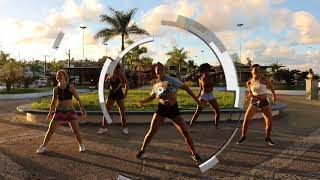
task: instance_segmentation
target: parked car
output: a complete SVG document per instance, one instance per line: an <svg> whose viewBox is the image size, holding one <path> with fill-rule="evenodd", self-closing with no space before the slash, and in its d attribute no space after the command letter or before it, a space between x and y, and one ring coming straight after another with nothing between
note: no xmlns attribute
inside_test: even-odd
<svg viewBox="0 0 320 180"><path fill-rule="evenodd" d="M46 87L47 85L47 78L42 78L35 81L35 87L41 88L42 87Z"/></svg>

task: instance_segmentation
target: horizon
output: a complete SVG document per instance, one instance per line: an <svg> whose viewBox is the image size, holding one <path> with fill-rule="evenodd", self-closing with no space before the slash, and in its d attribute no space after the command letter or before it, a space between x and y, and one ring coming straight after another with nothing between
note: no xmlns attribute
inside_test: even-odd
<svg viewBox="0 0 320 180"><path fill-rule="evenodd" d="M140 1L141 5L137 7L136 2L132 0L112 1L104 2L100 0L59 0L39 2L35 0L24 1L12 0L1 0L0 5L3 9L0 13L0 21L2 25L0 41L0 49L9 54L16 59L24 59L28 61L35 59L44 61L44 55L49 55L47 61L68 59L66 53L70 48L72 57L76 59L82 59L82 33L84 33L84 58L97 60L106 55L115 57L120 50L120 36L109 41L107 46L101 44L101 40L96 40L92 37L105 26L99 20L99 14L109 14L109 7L119 10L126 10L134 8L138 8L133 20L140 27L146 29L155 40L151 43L144 45L150 51L143 56L151 57L157 62L164 62L168 57L164 54L174 46L185 49L190 52L189 56L197 65L207 62L213 65L218 63L215 57L207 45L190 33L172 27L160 26L161 19L175 21L176 15L183 15L201 23L217 35L226 47L230 55L240 54L240 39L241 41L241 62L244 63L247 56L255 62L265 66L277 62L291 69L298 69L302 71L312 68L315 74L320 74L320 13L317 9L320 5L319 1L311 0L306 3L296 0L265 0L234 2L230 0L220 1L210 1L206 0L196 1L181 0L174 2L165 0L161 1ZM57 51L51 48L56 37L60 31L66 33ZM146 36L129 36L133 40L141 39ZM83 30L79 27L83 23L87 28ZM239 23L243 24L242 28L236 27Z"/></svg>

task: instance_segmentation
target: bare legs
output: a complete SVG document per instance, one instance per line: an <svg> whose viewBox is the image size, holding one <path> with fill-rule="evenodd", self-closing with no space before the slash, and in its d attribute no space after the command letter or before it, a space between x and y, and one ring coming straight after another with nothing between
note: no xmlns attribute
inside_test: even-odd
<svg viewBox="0 0 320 180"><path fill-rule="evenodd" d="M155 113L152 119L149 130L145 136L143 143L140 150L137 155L137 158L140 158L145 151L146 148L149 143L151 142L152 138L160 127L164 120L164 117L161 116ZM187 129L185 125L185 123L181 116L179 115L180 116L176 116L173 120L173 122L175 126L184 138L187 145L192 154L194 159L198 161L200 161L200 157L197 154L194 148L193 142Z"/></svg>
<svg viewBox="0 0 320 180"><path fill-rule="evenodd" d="M216 99L214 99L210 101L209 102L210 105L214 111L214 119L216 127L217 127L220 119L220 110L219 105ZM201 107L198 105L195 113L192 118L192 119L190 123L190 128L194 124L197 119L199 115L202 111L204 106L205 106L207 101L206 101L202 99L201 100L201 106L203 107Z"/></svg>
<svg viewBox="0 0 320 180"><path fill-rule="evenodd" d="M261 109L264 118L265 124L265 138L266 142L270 145L274 145L270 138L271 134L272 126L272 111L270 106L268 106ZM249 122L257 111L257 108L250 104L245 114L244 120L242 126L241 137L239 141L237 143L239 144L243 142L245 140L247 131L248 129L248 124Z"/></svg>
<svg viewBox="0 0 320 180"><path fill-rule="evenodd" d="M117 100L108 99L106 103L106 108L109 113L110 111L111 110L114 103L116 101L116 102L119 112L121 120L122 127L125 128L126 126L126 120L125 109L124 102L123 98L122 100ZM105 118L103 116L102 118L102 128L107 128L107 123Z"/></svg>

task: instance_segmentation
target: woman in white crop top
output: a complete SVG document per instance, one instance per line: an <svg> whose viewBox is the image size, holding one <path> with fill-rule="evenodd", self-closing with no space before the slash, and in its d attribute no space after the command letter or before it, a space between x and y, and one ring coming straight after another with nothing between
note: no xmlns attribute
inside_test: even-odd
<svg viewBox="0 0 320 180"><path fill-rule="evenodd" d="M250 103L246 111L244 119L242 126L241 137L238 141L237 144L241 144L242 142L246 140L246 135L248 127L248 123L252 118L259 108L260 109L262 110L263 116L265 120L265 142L270 145L274 145L274 143L270 138L272 126L272 111L271 107L267 98L267 89L268 87L271 91L273 96L272 97L273 102L277 101L276 100L276 96L273 85L270 81L263 77L262 76L260 72L260 67L257 63L251 66L251 68L252 78L248 81L247 82L247 86L249 93L249 97L251 98Z"/></svg>

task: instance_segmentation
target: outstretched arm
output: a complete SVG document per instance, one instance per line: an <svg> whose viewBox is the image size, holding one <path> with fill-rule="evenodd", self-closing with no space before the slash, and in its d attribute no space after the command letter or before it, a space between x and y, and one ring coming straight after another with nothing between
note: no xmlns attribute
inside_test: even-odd
<svg viewBox="0 0 320 180"><path fill-rule="evenodd" d="M87 114L83 106L79 96L75 87L71 85L70 86L70 91L73 95L78 103L79 108L81 109L82 117L85 119L87 116Z"/></svg>
<svg viewBox="0 0 320 180"><path fill-rule="evenodd" d="M188 86L184 84L181 88L182 89L186 91L187 91L188 94L196 101L199 106L201 106L201 104L197 97L196 97L192 91Z"/></svg>
<svg viewBox="0 0 320 180"><path fill-rule="evenodd" d="M149 102L155 99L156 98L156 94L151 94L150 96L142 100L138 101L138 103L139 107L143 107L144 104Z"/></svg>
<svg viewBox="0 0 320 180"><path fill-rule="evenodd" d="M45 120L50 120L53 116L55 108L57 103L57 98L58 100L57 95L57 88L54 88L53 90L53 94L52 98L49 112L47 116L47 119Z"/></svg>

